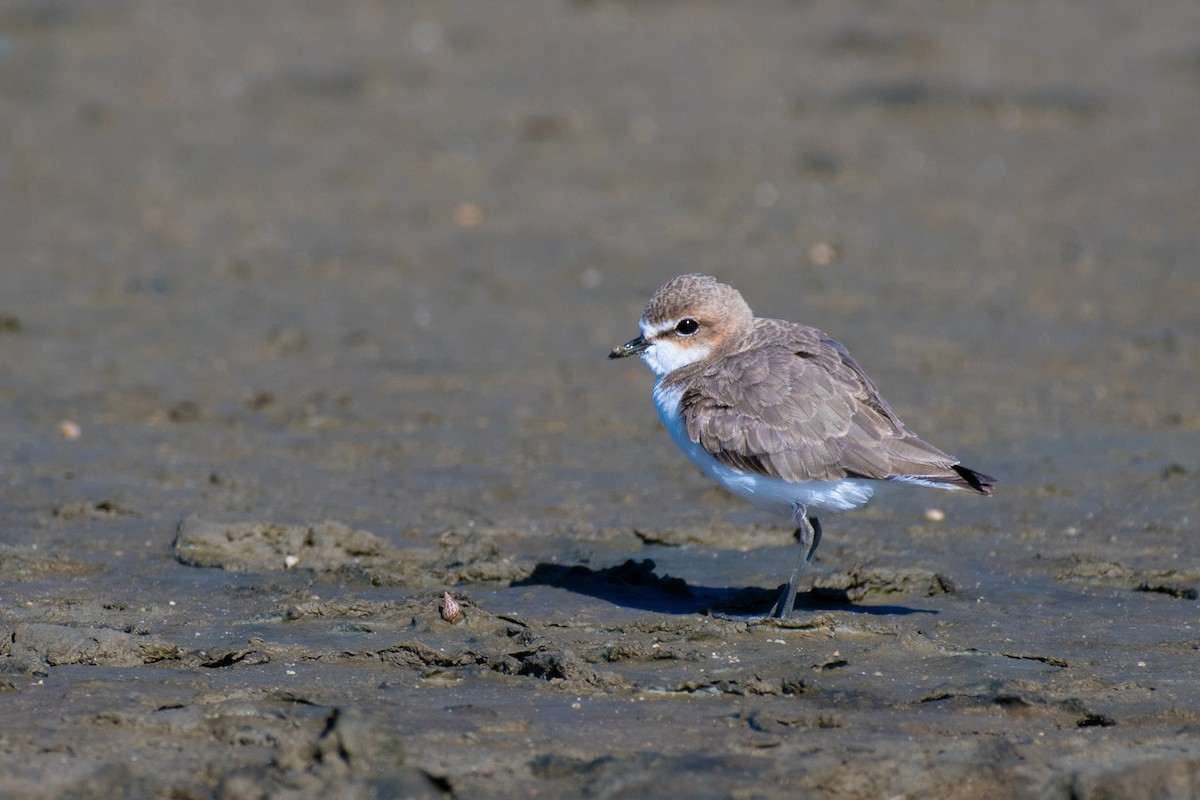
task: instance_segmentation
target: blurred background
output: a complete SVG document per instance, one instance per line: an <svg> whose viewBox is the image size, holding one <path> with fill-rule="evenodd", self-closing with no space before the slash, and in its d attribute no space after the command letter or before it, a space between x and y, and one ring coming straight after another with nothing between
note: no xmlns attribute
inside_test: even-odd
<svg viewBox="0 0 1200 800"><path fill-rule="evenodd" d="M505 558L616 562L639 553L630 531L694 530L697 541L753 548L734 532L762 528L783 548L790 533L706 483L659 428L643 366L605 361L608 349L631 338L649 293L680 272L709 272L740 289L756 312L818 326L848 346L904 420L929 441L1002 480L994 501L971 503L920 496L837 523L840 540L920 522L927 504L944 502L952 528L985 551L994 535L1007 555L1024 546L1153 564L1190 559L1200 461L1200 8L1193 0L1012 3L619 0L248 2L8 0L0 4L0 517L5 544L87 567L7 575L9 598L57 606L65 595L137 592L161 599L199 591L168 550L179 518L348 523L404 547L425 547L447 531L478 530L504 543ZM690 580L739 581L676 565ZM746 581L771 584L770 563Z"/></svg>
<svg viewBox="0 0 1200 800"><path fill-rule="evenodd" d="M1021 453L1065 438L1198 431L1195 383L1200 292L1200 28L1194 3L906 4L641 2L181 3L36 1L0 7L0 414L6 433L6 479L26 507L64 496L167 490L182 501L305 518L349 505L374 526L427 528L541 505L581 524L615 524L612 495L679 484L661 472L669 446L655 431L648 373L603 361L607 348L630 337L649 292L679 272L707 271L739 287L758 313L818 325L848 345L910 425L949 451L1021 484L1029 467ZM236 496L214 497L213 475L239 478ZM81 425L80 441L61 443L60 420Z"/></svg>

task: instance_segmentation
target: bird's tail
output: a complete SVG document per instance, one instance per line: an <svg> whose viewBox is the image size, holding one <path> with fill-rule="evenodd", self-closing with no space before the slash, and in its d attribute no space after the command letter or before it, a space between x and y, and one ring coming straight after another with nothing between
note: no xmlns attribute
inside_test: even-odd
<svg viewBox="0 0 1200 800"><path fill-rule="evenodd" d="M890 476L888 480L937 488L959 490L971 490L984 495L990 495L997 480L993 477L958 464L953 464L946 471L935 474L899 474Z"/></svg>
<svg viewBox="0 0 1200 800"><path fill-rule="evenodd" d="M962 485L984 495L990 495L997 479L992 476L971 469L957 463L952 468L960 480L951 479L947 482L958 484L961 480Z"/></svg>

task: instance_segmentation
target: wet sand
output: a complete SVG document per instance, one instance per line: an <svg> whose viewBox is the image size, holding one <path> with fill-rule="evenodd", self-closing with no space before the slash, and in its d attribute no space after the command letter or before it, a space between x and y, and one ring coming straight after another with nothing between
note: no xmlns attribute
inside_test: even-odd
<svg viewBox="0 0 1200 800"><path fill-rule="evenodd" d="M1200 34L1195 2L1010 5L623 2L248 4L47 1L0 6L0 714L0 795L14 797L1182 798L1200 796L1200 399ZM769 607L794 558L791 530L715 489L679 456L656 420L644 367L604 360L609 348L632 337L643 302L669 276L706 271L738 286L758 313L816 324L846 344L912 429L1002 482L992 499L913 490L825 523L825 538L793 620L750 624L709 614ZM463 606L458 625L438 616L446 590Z"/></svg>

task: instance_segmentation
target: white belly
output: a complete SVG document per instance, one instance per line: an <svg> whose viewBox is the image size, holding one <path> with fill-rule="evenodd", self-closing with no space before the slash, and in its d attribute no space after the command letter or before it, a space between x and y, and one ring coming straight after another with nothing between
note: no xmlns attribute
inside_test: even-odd
<svg viewBox="0 0 1200 800"><path fill-rule="evenodd" d="M794 516L801 507L810 512L819 510L844 511L864 506L872 495L874 482L867 479L845 479L830 481L791 482L778 478L737 470L723 464L688 436L685 423L679 412L682 390L675 388L662 390L660 380L654 388L654 401L662 421L672 439L695 465L733 494L763 509Z"/></svg>

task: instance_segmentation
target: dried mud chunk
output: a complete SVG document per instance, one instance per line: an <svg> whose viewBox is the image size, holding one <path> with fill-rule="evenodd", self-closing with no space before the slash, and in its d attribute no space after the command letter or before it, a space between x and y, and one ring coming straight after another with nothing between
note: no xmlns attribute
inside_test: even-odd
<svg viewBox="0 0 1200 800"><path fill-rule="evenodd" d="M552 753L548 753L537 757L529 762L529 768L532 775L537 778L553 780L576 777L594 771L597 766L613 760L611 756L603 756L597 759L583 759Z"/></svg>
<svg viewBox="0 0 1200 800"><path fill-rule="evenodd" d="M585 665L580 658L570 651L548 651L540 649L532 652L514 653L510 655L518 662L515 671L517 675L537 678L549 682L605 688L628 688L632 683L614 673L597 671Z"/></svg>
<svg viewBox="0 0 1200 800"><path fill-rule="evenodd" d="M502 554L494 542L488 540L488 534L474 533L468 534L452 531L440 536L437 551L417 550L392 551L392 557L340 567L344 571L358 570L374 586L442 586L469 583L513 581L528 578L533 569L532 565L515 563Z"/></svg>
<svg viewBox="0 0 1200 800"><path fill-rule="evenodd" d="M153 797L155 793L152 788L154 784L153 779L146 774L146 770L135 765L116 762L112 762L100 766L62 791L61 797L77 798L94 797Z"/></svg>
<svg viewBox="0 0 1200 800"><path fill-rule="evenodd" d="M443 552L429 564L430 571L440 576L443 581L450 584L486 582L518 579L527 575L528 569L516 568L500 555L498 546L487 537L478 533L463 534L457 531L450 531L439 537L439 544Z"/></svg>
<svg viewBox="0 0 1200 800"><path fill-rule="evenodd" d="M779 733L798 730L804 731L841 728L845 724L842 716L832 713L804 713L788 711L760 709L750 712L741 712L735 717L742 719L749 729L764 733Z"/></svg>
<svg viewBox="0 0 1200 800"><path fill-rule="evenodd" d="M344 762L355 773L381 772L404 764L404 749L392 726L386 721L373 720L355 707L334 710L318 743L319 758L324 763Z"/></svg>
<svg viewBox="0 0 1200 800"><path fill-rule="evenodd" d="M53 516L62 520L71 520L79 518L106 518L124 516L140 516L135 510L123 507L108 498L97 502L86 502L68 503L55 506L52 512Z"/></svg>
<svg viewBox="0 0 1200 800"><path fill-rule="evenodd" d="M1129 567L1118 562L1101 560L1086 556L1075 555L1059 560L1060 567L1055 574L1054 579L1075 582L1087 582L1099 580L1122 581L1130 580L1134 575L1134 571Z"/></svg>
<svg viewBox="0 0 1200 800"><path fill-rule="evenodd" d="M90 574L100 571L101 567L46 554L34 548L26 546L22 547L0 544L0 580L9 581L25 581L51 576L69 576Z"/></svg>
<svg viewBox="0 0 1200 800"><path fill-rule="evenodd" d="M212 669L231 667L238 664L255 665L270 663L271 659L269 653L254 647L247 647L243 648L222 648L210 651L198 651L189 658L201 667Z"/></svg>
<svg viewBox="0 0 1200 800"><path fill-rule="evenodd" d="M820 596L845 602L859 600L871 593L896 593L934 595L955 593L956 587L952 580L944 574L918 569L874 568L857 568L850 571L817 578L814 582L813 592Z"/></svg>
<svg viewBox="0 0 1200 800"><path fill-rule="evenodd" d="M1062 796L1090 800L1101 800L1105 798L1122 798L1126 800L1148 800L1152 798L1173 798L1196 797L1196 788L1200 786L1200 758L1186 757L1154 760L1110 770L1082 771L1074 775Z"/></svg>
<svg viewBox="0 0 1200 800"><path fill-rule="evenodd" d="M176 558L186 566L217 567L231 571L280 571L296 566L319 570L332 570L351 565L370 566L396 557L397 551L379 536L330 521L312 525L287 525L258 522L233 523L227 524L209 522L192 515L180 522L174 545Z"/></svg>
<svg viewBox="0 0 1200 800"><path fill-rule="evenodd" d="M179 648L153 636L144 636L106 628L81 628L45 623L19 624L0 646L0 656L7 656L21 663L40 662L48 666L79 664L118 666L136 666L181 657Z"/></svg>
<svg viewBox="0 0 1200 800"><path fill-rule="evenodd" d="M1192 586L1200 577L1200 569L1193 568L1137 569L1118 562L1108 561L1083 554L1074 554L1061 559L1047 560L1056 567L1054 576L1056 580L1077 583L1108 585L1133 584L1132 588L1136 591L1166 594L1180 599L1193 600L1196 596L1196 589Z"/></svg>

